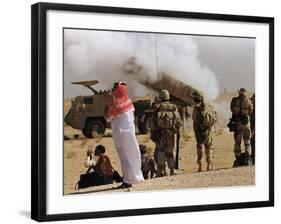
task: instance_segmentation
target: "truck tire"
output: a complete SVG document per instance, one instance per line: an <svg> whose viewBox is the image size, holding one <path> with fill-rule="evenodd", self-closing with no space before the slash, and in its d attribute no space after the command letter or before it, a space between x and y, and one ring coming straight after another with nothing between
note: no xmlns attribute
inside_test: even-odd
<svg viewBox="0 0 281 224"><path fill-rule="evenodd" d="M85 137L90 138L94 138L94 132L99 136L103 136L105 132L105 126L102 121L98 120L89 120L86 124L83 130L82 131Z"/></svg>
<svg viewBox="0 0 281 224"><path fill-rule="evenodd" d="M148 134L150 131L150 124L152 120L152 117L150 116L148 116L144 118L144 122L143 123L139 123L138 128L140 133L143 134Z"/></svg>

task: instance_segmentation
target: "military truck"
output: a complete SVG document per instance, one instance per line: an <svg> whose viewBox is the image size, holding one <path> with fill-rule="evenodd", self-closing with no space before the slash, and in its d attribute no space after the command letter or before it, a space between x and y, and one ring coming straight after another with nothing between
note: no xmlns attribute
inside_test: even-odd
<svg viewBox="0 0 281 224"><path fill-rule="evenodd" d="M153 111L153 106L155 102L155 97L151 96L146 96L144 97L140 97L136 99L137 100L133 102L133 104L135 108L135 113L136 123L140 134L147 134L150 130L150 124L152 119Z"/></svg>
<svg viewBox="0 0 281 224"><path fill-rule="evenodd" d="M96 80L92 80L90 81L71 82L72 84L81 85L89 89L93 92L93 95L85 96L78 96L74 98L71 102L71 107L64 119L65 122L73 128L81 130L85 137L92 138L96 135L100 136L104 135L106 128L110 128L110 123L106 122L105 113L107 107L112 100L112 97L109 90L99 91L95 90L92 86L100 83ZM149 132L149 126L153 110L152 106L154 102L154 97L149 96L145 97L139 97L137 101L133 102L135 109L135 114L138 126L139 131L141 134L145 134Z"/></svg>
<svg viewBox="0 0 281 224"><path fill-rule="evenodd" d="M71 107L64 119L66 123L72 127L72 128L81 130L86 137L92 138L96 135L104 135L106 128L110 128L110 123L106 122L105 113L107 107L112 100L112 97L109 90L97 91L91 86L98 84L97 80L73 82L71 84L81 85L89 89L93 92L93 95L85 96L77 96L72 101ZM177 105L182 118L184 122L189 118L188 106L193 106L194 104L192 95L196 90L192 87L180 81L176 80L170 76L164 73L161 73L161 79L156 82L141 81L139 82L149 88L158 92L162 89L167 89L170 94L171 101ZM147 134L150 129L150 124L153 113L153 106L157 99L153 96L138 97L133 103L135 108L135 116L138 129L140 134Z"/></svg>
<svg viewBox="0 0 281 224"><path fill-rule="evenodd" d="M110 126L107 122L105 118L105 111L107 107L112 100L112 97L109 90L99 91L95 90L92 86L98 84L97 80L90 81L72 82L72 84L81 85L89 89L93 92L93 95L85 96L78 96L74 98L71 102L71 107L63 120L74 129L81 129L85 137L91 138L95 135L104 135L106 128Z"/></svg>

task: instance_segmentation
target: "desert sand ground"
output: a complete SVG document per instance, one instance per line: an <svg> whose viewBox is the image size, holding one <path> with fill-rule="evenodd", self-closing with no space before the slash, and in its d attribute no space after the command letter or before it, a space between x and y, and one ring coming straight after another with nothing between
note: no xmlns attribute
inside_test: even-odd
<svg viewBox="0 0 281 224"><path fill-rule="evenodd" d="M138 191L142 192L149 191L159 191L171 189L205 188L214 187L241 186L245 186L254 185L254 166L250 166L248 167L242 167L234 169L219 169L212 171L208 172L194 173L182 173L176 176L168 176L164 177L145 180L145 181L135 185L129 189L115 189L119 184L116 183L108 185L99 186L91 187L83 189L76 191L72 191L71 195L82 194L100 193L100 194L116 192L126 192L130 191L134 192Z"/></svg>
<svg viewBox="0 0 281 224"><path fill-rule="evenodd" d="M167 189L199 188L202 187L213 187L251 185L255 185L255 170L254 166L250 166L241 168L232 168L234 159L233 148L233 136L225 127L227 121L226 116L220 116L219 124L213 132L213 157L214 171L208 172L197 173L196 154L196 141L192 129L189 127L181 137L180 142L180 150L179 163L180 169L177 171L178 175L170 177L164 177L147 180L139 184L133 186L132 191L162 190ZM116 151L114 147L110 129L107 129L105 136L101 138L89 139L85 138L80 130L76 130L65 124L64 130L64 134L71 139L64 142L64 194L75 194L80 193L117 191L111 189L119 184L117 184L88 188L75 191L75 185L79 179L81 173L85 173L87 169L84 166L87 150L99 144L103 144L106 148L106 153L110 158L113 166L122 176L120 164ZM140 144L146 144L150 155L153 155L154 149L154 143L150 140L149 135L141 135L137 134L137 139ZM222 102L229 102L229 98L234 94L228 94L217 101L218 104L222 105L222 110L229 105ZM65 113L67 112L71 102L65 101ZM74 139L73 134L78 134L80 138ZM204 170L206 170L206 164L204 164Z"/></svg>

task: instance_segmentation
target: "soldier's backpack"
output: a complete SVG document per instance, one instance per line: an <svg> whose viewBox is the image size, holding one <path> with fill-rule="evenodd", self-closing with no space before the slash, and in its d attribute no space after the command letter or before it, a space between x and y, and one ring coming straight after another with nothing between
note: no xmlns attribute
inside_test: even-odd
<svg viewBox="0 0 281 224"><path fill-rule="evenodd" d="M249 104L251 104L252 103L248 97L241 99L238 97L233 97L231 101L231 109L232 113L236 116L241 116L250 115L251 111L249 109Z"/></svg>
<svg viewBox="0 0 281 224"><path fill-rule="evenodd" d="M217 120L217 114L212 105L208 103L205 103L205 108L202 114L203 119L202 122L203 126L206 128L210 128L215 125L215 124Z"/></svg>
<svg viewBox="0 0 281 224"><path fill-rule="evenodd" d="M170 129L177 131L180 126L180 116L176 105L168 102L166 102L160 104L158 109L157 112L157 117L156 122L157 128Z"/></svg>

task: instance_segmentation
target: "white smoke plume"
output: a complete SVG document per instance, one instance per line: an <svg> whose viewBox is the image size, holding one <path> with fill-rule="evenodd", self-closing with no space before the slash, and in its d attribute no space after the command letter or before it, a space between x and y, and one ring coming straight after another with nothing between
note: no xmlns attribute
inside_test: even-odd
<svg viewBox="0 0 281 224"><path fill-rule="evenodd" d="M86 30L64 30L64 70L65 96L73 96L81 94L81 88L69 84L74 81L98 79L100 82L98 89L111 89L113 82L122 80L128 83L130 93L132 97L151 94L151 91L138 83L138 79L144 79L152 82L157 81L159 72L162 71L183 82L190 85L203 92L208 100L213 100L218 96L219 92L218 80L213 72L199 60L198 49L196 43L191 36L181 35L174 35L143 33L102 31ZM133 66L131 71L129 60L133 65L137 65L136 70ZM127 73L137 73L137 76L131 75Z"/></svg>
<svg viewBox="0 0 281 224"><path fill-rule="evenodd" d="M160 70L172 75L176 79L180 80L203 92L204 96L209 100L214 100L219 94L219 90L218 81L215 74L206 66L203 65L198 56L198 48L195 41L190 36L178 35L157 35L157 43L159 67Z"/></svg>

